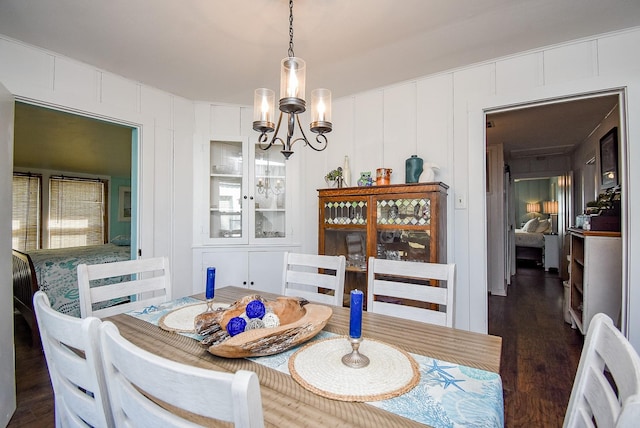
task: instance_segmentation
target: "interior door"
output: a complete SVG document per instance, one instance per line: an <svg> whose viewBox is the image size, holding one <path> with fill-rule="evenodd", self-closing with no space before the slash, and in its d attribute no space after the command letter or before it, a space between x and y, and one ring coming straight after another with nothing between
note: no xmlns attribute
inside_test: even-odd
<svg viewBox="0 0 640 428"><path fill-rule="evenodd" d="M11 275L11 230L12 208L11 204L3 203L0 207L0 276L2 280L0 288L0 426L7 426L16 408L15 377L13 309L12 287L7 284ZM0 201L12 201L13 142L14 112L14 97L0 82Z"/></svg>

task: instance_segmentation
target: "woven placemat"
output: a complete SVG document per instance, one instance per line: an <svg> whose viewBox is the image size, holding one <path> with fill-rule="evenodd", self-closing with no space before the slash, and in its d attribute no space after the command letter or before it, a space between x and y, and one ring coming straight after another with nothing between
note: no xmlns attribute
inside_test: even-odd
<svg viewBox="0 0 640 428"><path fill-rule="evenodd" d="M384 400L404 394L416 386L420 378L419 367L416 361L406 352L388 344L370 339L364 339L360 345L359 352L371 360L367 367L354 369L344 365L341 360L344 355L352 351L351 345L345 336L330 338L313 342L303 347L291 356L288 365L291 376L304 388L324 397L342 401L355 401L359 402Z"/></svg>
<svg viewBox="0 0 640 428"><path fill-rule="evenodd" d="M207 310L207 303L199 303L195 304L184 306L171 311L161 317L157 325L164 330L179 333L195 333L194 324L195 317ZM215 310L218 308L226 308L230 305L223 303L212 303L212 309Z"/></svg>

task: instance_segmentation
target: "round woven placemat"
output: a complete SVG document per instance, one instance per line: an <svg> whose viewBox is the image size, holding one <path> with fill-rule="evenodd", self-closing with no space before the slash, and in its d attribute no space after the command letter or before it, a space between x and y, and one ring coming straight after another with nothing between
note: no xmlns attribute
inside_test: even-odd
<svg viewBox="0 0 640 428"><path fill-rule="evenodd" d="M206 311L207 309L207 303L198 303L196 304L184 306L171 311L161 317L158 324L163 330L180 333L195 333L194 320L197 315ZM212 306L214 310L218 308L227 308L229 305L225 303L213 303Z"/></svg>
<svg viewBox="0 0 640 428"><path fill-rule="evenodd" d="M391 345L371 339L364 339L360 345L359 352L371 360L367 367L354 369L344 365L341 360L344 355L352 351L351 345L345 336L312 342L294 353L291 357L288 365L291 376L303 387L323 397L343 401L375 401L387 399L401 395L412 389L420 381L419 365L408 353Z"/></svg>

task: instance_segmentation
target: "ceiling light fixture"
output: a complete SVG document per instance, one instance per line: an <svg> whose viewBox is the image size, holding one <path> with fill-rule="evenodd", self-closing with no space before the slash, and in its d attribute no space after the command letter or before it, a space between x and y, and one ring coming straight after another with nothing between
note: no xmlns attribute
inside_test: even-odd
<svg viewBox="0 0 640 428"><path fill-rule="evenodd" d="M276 144L282 144L283 148L281 152L287 160L293 153L293 145L301 139L308 146L314 150L321 151L327 147L327 140L325 133L331 132L332 128L331 117L331 92L327 89L314 89L311 94L311 117L310 130L317 134L316 139L317 146L308 140L300 124L299 115L306 111L305 92L306 66L304 60L295 56L293 49L293 0L289 0L289 41L288 56L282 60L280 84L279 118L276 126L274 128L274 107L275 95L274 91L266 88L255 89L254 101L253 129L261 134L258 140L261 150L268 150ZM286 141L278 136L283 115L287 114L287 132ZM296 122L303 137L293 138ZM268 134L275 130L275 133L267 145Z"/></svg>

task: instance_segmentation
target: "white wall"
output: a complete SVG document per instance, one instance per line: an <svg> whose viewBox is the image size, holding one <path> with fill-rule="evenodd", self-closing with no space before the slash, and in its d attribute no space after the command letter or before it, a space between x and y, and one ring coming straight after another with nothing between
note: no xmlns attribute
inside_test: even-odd
<svg viewBox="0 0 640 428"><path fill-rule="evenodd" d="M596 37L524 53L398 84L335 100L333 111L334 131L329 135L329 148L320 154L297 146L295 156L300 156L301 168L300 235L303 251L315 251L317 247L317 188L322 187L324 173L343 163L344 155L350 155L352 175L382 167L394 169L392 183L404 182L404 159L414 154L441 167L436 179L449 184L448 243L448 260L456 263L458 281L456 327L483 332L487 330L486 246L484 112L492 109L589 92L621 88L625 91L628 128L621 131L629 140L629 156L621 166L622 179L627 185L623 191L629 202L623 231L629 238L624 250L630 261L638 258L640 234L634 224L626 219L636 217L640 211L640 197L632 183L640 183L640 170L627 168L631 164L640 164L640 156L633 143L640 138L640 57L633 53L640 42L640 28ZM141 200L140 239L146 255L167 255L171 258L176 294L191 293L191 239L193 235L193 144L195 108L192 102L31 46L0 36L0 80L15 96L141 126ZM631 285L627 302L629 335L636 348L640 346L640 285L640 265L624 262L624 276ZM10 173L2 172L1 180L9 179Z"/></svg>
<svg viewBox="0 0 640 428"><path fill-rule="evenodd" d="M0 207L0 315L0 357L0 409L0 426L7 426L16 407L15 375L14 335L13 320L13 294L10 282L11 274L11 254L10 250L11 236L11 206L5 202L11 200L12 186L12 181L0 178L0 200L4 202ZM0 83L0 171L10 171L12 167L13 153L14 106L13 98L4 86Z"/></svg>
<svg viewBox="0 0 640 428"><path fill-rule="evenodd" d="M449 184L448 243L448 260L457 264L456 328L487 332L486 247L484 113L494 109L587 93L621 88L626 91L628 128L629 159L624 160L623 182L628 183L623 191L629 200L627 218L634 218L640 209L640 193L633 185L640 182L640 172L629 169L626 165L638 163L640 155L633 145L640 139L640 58L633 53L640 42L640 29L635 29L586 39L516 55L390 86L336 100L333 115L334 128L325 159L339 160L347 153L352 158L352 174L381 167L394 168L393 183L402 182L404 175L404 159L416 153L429 162L434 162L441 167L436 179ZM624 271L631 287L627 303L629 335L636 348L640 348L640 268L625 262ZM640 234L632 222L626 222L623 231L628 238L625 250L630 261L638 258ZM307 180L318 182L318 175L329 170L316 168L307 172ZM315 220L315 205L308 204L304 218ZM456 206L455 199L463 202Z"/></svg>
<svg viewBox="0 0 640 428"><path fill-rule="evenodd" d="M167 255L172 262L173 289L176 297L191 294L191 252L192 208L191 175L194 117L193 102L95 68L68 58L0 36L0 80L15 97L28 102L34 102L76 113L94 116L107 120L125 123L140 129L139 200L141 216L139 220L139 247L144 257ZM10 180L11 172L3 170L1 180Z"/></svg>

